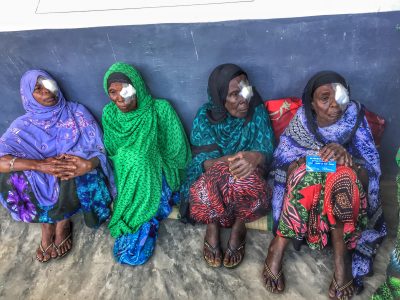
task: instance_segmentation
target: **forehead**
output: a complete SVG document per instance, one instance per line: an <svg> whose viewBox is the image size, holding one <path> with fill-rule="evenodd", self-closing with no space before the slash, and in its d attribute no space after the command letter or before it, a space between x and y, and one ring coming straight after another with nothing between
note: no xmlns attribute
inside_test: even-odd
<svg viewBox="0 0 400 300"><path fill-rule="evenodd" d="M229 83L229 90L235 89L238 88L239 84L242 80L246 80L246 78L245 74L242 74L232 79Z"/></svg>
<svg viewBox="0 0 400 300"><path fill-rule="evenodd" d="M324 85L323 85L319 87L314 91L314 95L323 93L330 92L334 91L331 83L329 83Z"/></svg>
<svg viewBox="0 0 400 300"><path fill-rule="evenodd" d="M115 82L111 83L108 89L111 90L111 89L115 89L119 90L117 89L122 89L122 87L123 83L119 82Z"/></svg>

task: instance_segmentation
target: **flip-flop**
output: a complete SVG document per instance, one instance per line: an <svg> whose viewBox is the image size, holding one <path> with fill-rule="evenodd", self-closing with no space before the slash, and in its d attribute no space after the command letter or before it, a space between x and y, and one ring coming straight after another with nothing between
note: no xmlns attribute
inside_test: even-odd
<svg viewBox="0 0 400 300"><path fill-rule="evenodd" d="M54 248L56 244L52 243L45 249L43 247L41 243L39 244L39 248L42 254L43 258L41 261L37 255L36 253L36 258L39 262L44 263L48 262L49 261L54 258L51 255L51 253L47 253L47 252L51 247ZM49 255L51 257L47 260L44 260L45 255Z"/></svg>
<svg viewBox="0 0 400 300"><path fill-rule="evenodd" d="M245 241L244 241L235 249L234 249L231 247L229 242L228 241L227 249L225 252L224 257L224 261L227 254L231 255L230 256L230 257L235 256L238 254L239 254L241 258L236 263L231 265L223 263L224 267L232 269L233 268L237 267L243 260L245 253ZM240 252L243 251L243 253Z"/></svg>
<svg viewBox="0 0 400 300"><path fill-rule="evenodd" d="M265 261L264 265L264 269L268 274L268 278L272 280L275 284L277 286L278 286L278 282L281 277L283 277L283 271L282 267L280 270L277 274L273 274L273 273L270 268ZM280 290L276 289L276 291L272 291L267 285L266 288L269 292L277 294L281 294L284 290ZM283 278L281 279L284 280Z"/></svg>
<svg viewBox="0 0 400 300"><path fill-rule="evenodd" d="M217 256L217 254L218 250L221 254L222 252L220 248L220 244L219 243L214 247L209 244L205 239L204 242L204 246L203 251L206 247L210 253L211 252L214 256L214 262L208 259L206 255L204 255L204 259L209 266L215 268L221 267L222 263L222 255L220 258L220 263L218 264L215 263L215 259Z"/></svg>
<svg viewBox="0 0 400 300"><path fill-rule="evenodd" d="M334 275L333 278L332 282L336 290L335 294L335 298L329 298L332 299L344 300L351 299L347 296L343 296L343 291L349 287L353 284L353 279L350 280L345 284L341 286L338 285L336 280Z"/></svg>
<svg viewBox="0 0 400 300"><path fill-rule="evenodd" d="M53 243L55 248L58 255L58 258L62 258L63 257L67 254L72 250L72 246L71 244L71 248L62 254L60 249L63 245L65 243L70 239L72 244L72 234L73 224L74 223L70 222L70 232L64 240L58 245L57 245L54 243Z"/></svg>

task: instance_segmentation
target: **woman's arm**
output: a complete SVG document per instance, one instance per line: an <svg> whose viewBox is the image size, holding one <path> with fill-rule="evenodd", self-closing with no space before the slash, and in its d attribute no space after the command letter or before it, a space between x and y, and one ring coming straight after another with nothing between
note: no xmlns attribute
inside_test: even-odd
<svg viewBox="0 0 400 300"><path fill-rule="evenodd" d="M36 160L17 158L13 156L9 155L6 155L0 158L0 173L8 173L14 171L36 170L38 166L37 167L37 162Z"/></svg>
<svg viewBox="0 0 400 300"><path fill-rule="evenodd" d="M53 175L57 177L61 177L64 173L74 169L75 167L71 165L56 158L51 157L43 160L29 159L20 158L9 155L6 155L0 158L0 173L7 173L15 171L24 171L31 170Z"/></svg>

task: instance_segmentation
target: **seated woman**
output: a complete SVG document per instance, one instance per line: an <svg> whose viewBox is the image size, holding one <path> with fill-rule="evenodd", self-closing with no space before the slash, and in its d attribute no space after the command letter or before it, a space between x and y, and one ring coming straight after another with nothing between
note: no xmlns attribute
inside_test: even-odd
<svg viewBox="0 0 400 300"><path fill-rule="evenodd" d="M371 299L374 300L389 300L400 299L400 224L399 222L397 229L397 237L395 242L395 246L391 254L389 263L387 268L386 275L386 281L378 288L374 294ZM397 201L400 206L400 174L398 174L396 178L397 184ZM400 150L399 148L396 157L396 161L398 166L400 167ZM400 222L400 217L398 221Z"/></svg>
<svg viewBox="0 0 400 300"><path fill-rule="evenodd" d="M108 165L102 140L102 133L94 118L82 104L66 101L57 84L48 73L41 70L30 70L23 75L20 86L21 97L26 114L16 119L0 139L0 201L15 220L31 223L42 223L42 239L36 254L37 260L47 262L52 258L61 257L68 253L72 247L72 226L69 218L78 211L83 211L86 226L97 227L109 217L111 198L107 183L111 188L113 184L112 172Z"/></svg>
<svg viewBox="0 0 400 300"><path fill-rule="evenodd" d="M215 68L209 77L208 88L209 101L200 108L194 121L191 135L194 157L188 169L187 179L181 190L181 218L207 224L206 234L204 240L204 258L209 266L216 267L224 266L230 268L237 266L243 259L245 251L246 222L251 222L265 215L269 206L271 193L264 178L268 164L272 158L274 138L269 118L261 98L257 91L249 85L247 75L241 68L233 64L224 64ZM220 242L220 227L233 227L223 259Z"/></svg>
<svg viewBox="0 0 400 300"><path fill-rule="evenodd" d="M111 234L116 240L114 247L114 255L121 264L137 265L145 263L152 255L154 248L160 221L168 216L171 211L173 204L179 200L178 194L173 192L178 191L187 164L191 158L190 147L182 125L176 113L172 107L166 100L152 98L139 72L130 65L123 63L115 63L109 68L104 77L104 88L112 102L106 105L103 111L103 123L106 148L114 165L118 194L113 206L113 213L109 226Z"/></svg>
<svg viewBox="0 0 400 300"><path fill-rule="evenodd" d="M379 196L380 161L378 153L361 105L357 102L349 101L348 86L344 78L335 72L325 71L316 74L309 81L303 93L303 104L280 138L280 142L274 154L273 171L274 177L273 204L273 214L276 237L271 241L263 272L264 281L268 290L277 293L284 291L284 280L282 272L282 260L286 245L292 240L297 250L305 240L312 249L320 249L326 246L330 237L333 246L334 254L334 274L329 289L329 297L336 299L350 298L354 293L362 290L362 277L372 271L372 260L378 245L386 233ZM306 171L305 156L317 154L325 161L331 160L336 161L337 167L333 173Z"/></svg>

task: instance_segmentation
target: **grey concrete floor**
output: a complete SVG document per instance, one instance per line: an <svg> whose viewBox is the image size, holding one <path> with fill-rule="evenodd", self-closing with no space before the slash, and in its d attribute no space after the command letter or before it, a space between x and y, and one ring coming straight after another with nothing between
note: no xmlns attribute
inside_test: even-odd
<svg viewBox="0 0 400 300"><path fill-rule="evenodd" d="M167 220L162 223L154 256L143 266L131 267L118 264L113 260L112 251L114 239L110 237L107 227L103 225L96 232L84 226L80 215L74 216L74 248L66 257L43 264L34 259L36 249L40 240L40 225L14 222L4 209L0 207L0 299L189 299L328 299L327 292L333 273L332 250L312 251L306 246L299 253L289 247L284 260L284 269L287 287L284 294L277 296L268 293L262 285L261 276L263 264L272 234L264 231L249 230L247 238L246 255L241 265L233 270L223 268L213 269L207 267L202 257L202 244L205 226L197 226L185 225L175 220ZM393 182L382 183L382 196L384 200L386 217L389 225L389 235L378 251L374 266L374 276L365 279L365 291L354 299L367 299L385 278L385 270L393 244L397 223L397 203L395 197L395 187ZM226 245L229 232L225 229L223 245Z"/></svg>

